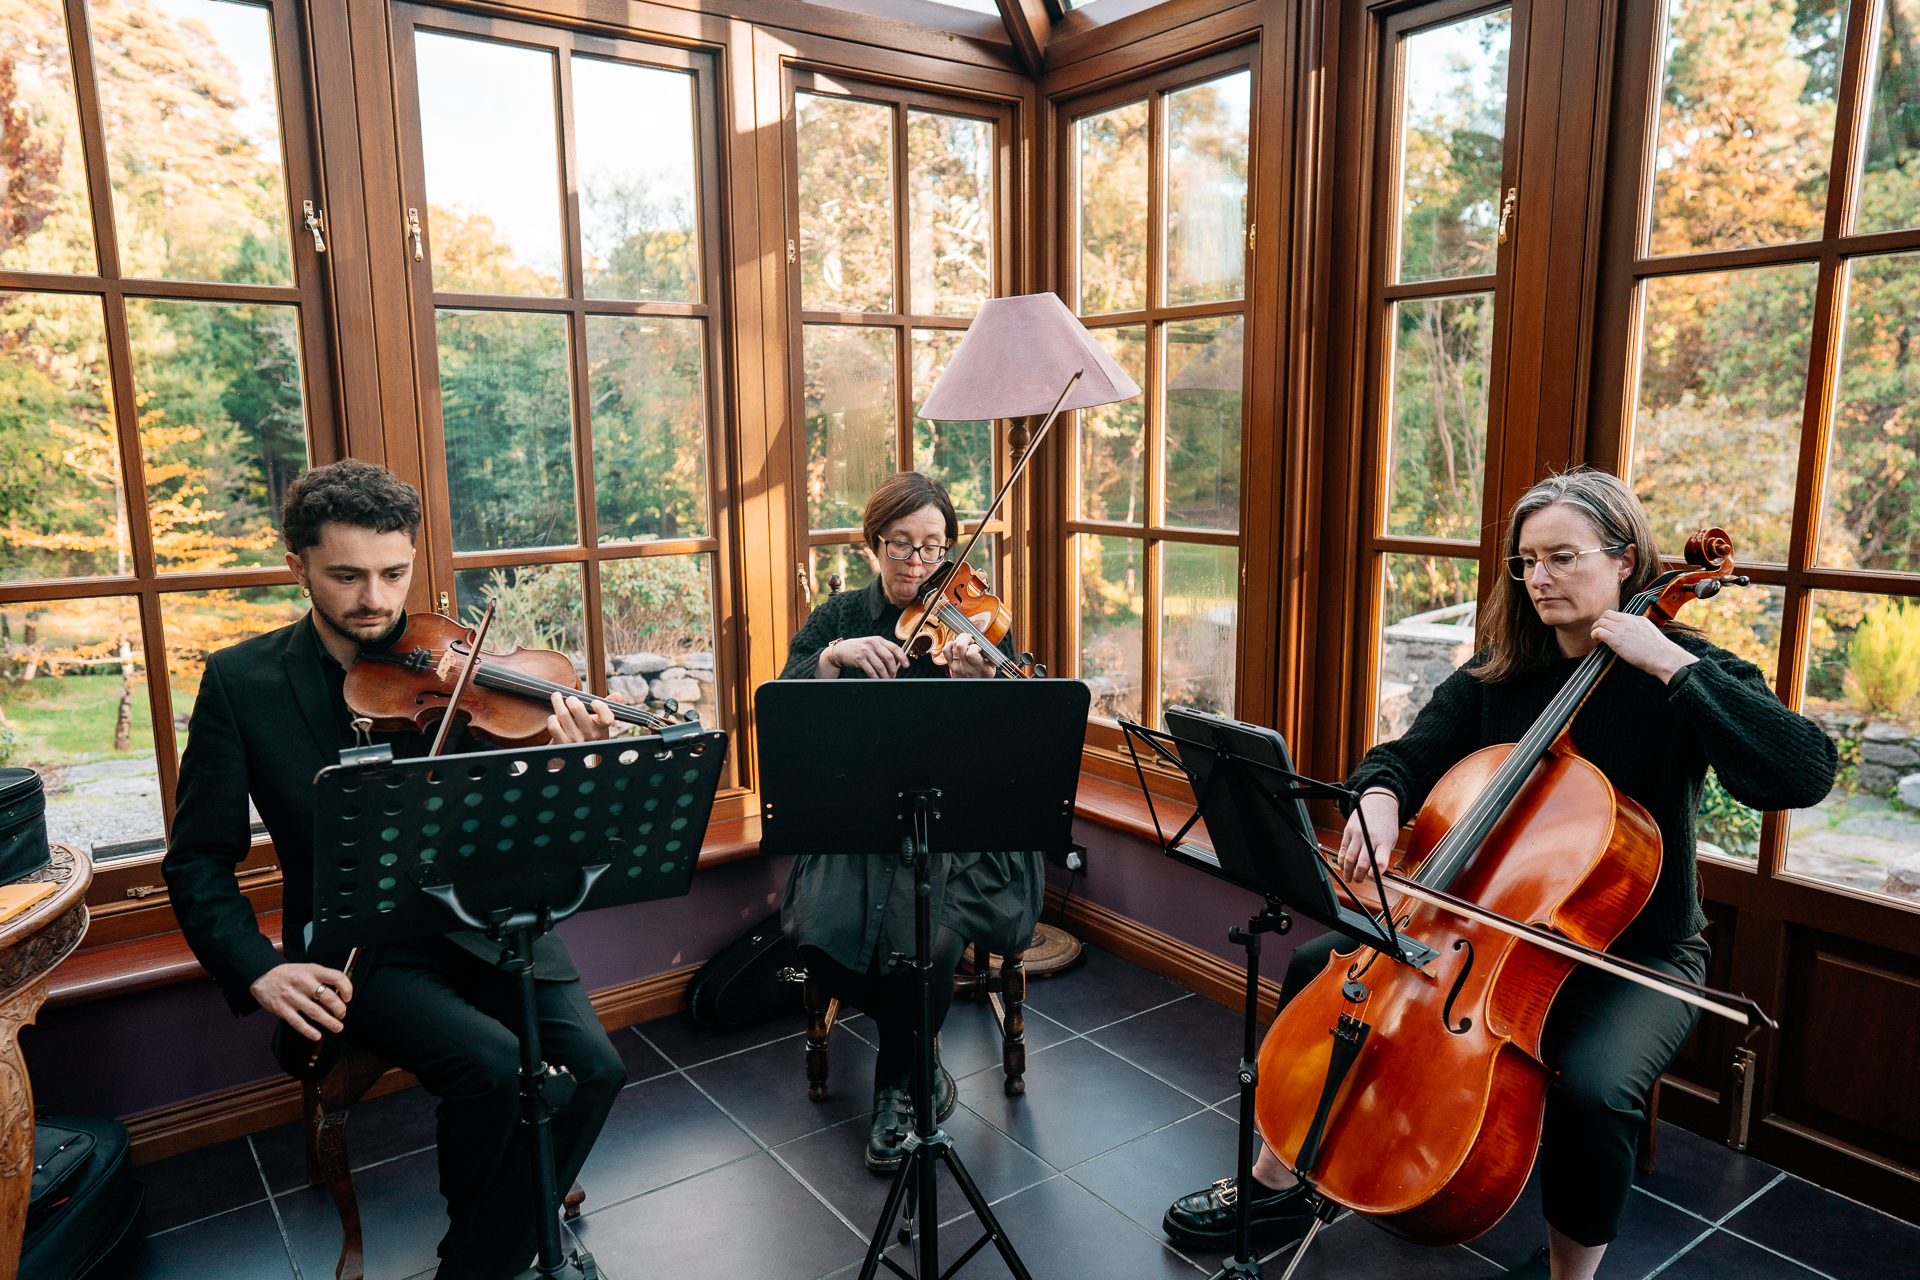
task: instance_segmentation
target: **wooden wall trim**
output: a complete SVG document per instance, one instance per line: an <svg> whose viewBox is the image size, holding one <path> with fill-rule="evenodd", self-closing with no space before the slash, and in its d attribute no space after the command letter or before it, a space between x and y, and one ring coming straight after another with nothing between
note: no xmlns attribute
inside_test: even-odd
<svg viewBox="0 0 1920 1280"><path fill-rule="evenodd" d="M122 1118L132 1135L131 1161L138 1166L297 1120L302 1116L301 1083L285 1076L257 1081ZM685 1009L687 991L700 966L687 966L594 992L590 998L604 1028L612 1031ZM415 1086L419 1081L409 1073L394 1068L381 1078L365 1096L372 1099Z"/></svg>
<svg viewBox="0 0 1920 1280"><path fill-rule="evenodd" d="M1070 928L1078 937L1236 1012L1244 1011L1246 969L1083 898L1070 899L1058 887L1048 886L1042 918ZM1264 976L1260 981L1259 1017L1270 1023L1279 1005L1280 982Z"/></svg>

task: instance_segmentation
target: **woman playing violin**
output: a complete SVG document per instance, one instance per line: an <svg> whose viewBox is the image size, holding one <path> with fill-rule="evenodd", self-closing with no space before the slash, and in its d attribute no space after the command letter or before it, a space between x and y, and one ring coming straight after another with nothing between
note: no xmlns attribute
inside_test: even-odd
<svg viewBox="0 0 1920 1280"><path fill-rule="evenodd" d="M1362 795L1343 832L1339 873L1355 886L1368 876L1367 840L1384 867L1400 831L1448 769L1482 747L1519 740L1594 647L1605 644L1618 658L1571 724L1572 743L1619 791L1642 805L1659 827L1663 854L1659 877L1649 900L1610 951L1693 983L1703 979L1709 961L1695 870L1697 811L1709 766L1735 800L1758 810L1814 805L1833 786L1837 750L1819 726L1781 706L1760 670L1678 623L1665 628L1619 607L1661 572L1651 526L1637 498L1619 478L1584 468L1543 481L1518 500L1507 526L1502 573L1480 622L1484 648L1437 688L1404 737L1372 748L1345 784ZM1547 1094L1539 1174L1549 1242L1508 1276L1539 1280L1591 1280L1623 1216L1649 1092L1691 1032L1698 1013L1690 1004L1580 965L1556 995L1545 1024L1541 1057L1556 1074ZM1277 1241L1303 1235L1312 1218L1305 1192L1270 1150L1263 1148L1254 1169L1253 1212L1257 1232ZM1234 1191L1230 1178L1172 1204L1164 1222L1170 1236L1190 1245L1224 1245L1231 1240ZM1283 1005L1325 968L1332 951L1352 952L1355 942L1330 934L1296 949L1282 986Z"/></svg>
<svg viewBox="0 0 1920 1280"><path fill-rule="evenodd" d="M906 968L891 969L890 956L913 951L913 875L896 858L811 856L795 862L782 910L783 929L799 948L803 965L829 992L869 1013L879 1030L873 1117L865 1159L873 1173L891 1174L904 1158L901 1144L913 1127L909 1082L918 977ZM909 657L894 637L901 614L928 587L958 538L958 518L942 485L916 472L891 474L878 486L865 508L862 533L879 569L874 581L863 590L837 594L815 609L791 644L784 679L991 678L995 669L970 638L947 642L942 667L929 655ZM935 856L933 875L935 1028L943 1023L953 994L953 973L969 940L985 953L1008 954L1025 950L1037 919L1045 885L1039 854L973 854ZM958 1097L952 1077L941 1066L936 1077L936 1114L943 1120Z"/></svg>

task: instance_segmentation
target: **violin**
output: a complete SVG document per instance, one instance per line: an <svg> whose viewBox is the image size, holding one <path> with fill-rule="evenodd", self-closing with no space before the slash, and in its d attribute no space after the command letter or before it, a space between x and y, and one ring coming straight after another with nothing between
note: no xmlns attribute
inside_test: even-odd
<svg viewBox="0 0 1920 1280"><path fill-rule="evenodd" d="M1030 653L1009 657L998 648L1011 627L1011 611L1001 599L989 592L987 584L964 558L964 553L942 573L935 576L913 605L906 607L896 625L896 635L909 657L929 656L937 665L947 665L946 644L962 638L971 639L998 674L1013 678L1045 677L1044 665L1036 663Z"/></svg>
<svg viewBox="0 0 1920 1280"><path fill-rule="evenodd" d="M1419 968L1367 947L1339 955L1278 1014L1259 1053L1256 1107L1261 1132L1276 1155L1327 1200L1372 1216L1385 1229L1421 1244L1444 1245L1470 1240L1502 1219L1524 1189L1540 1142L1550 1071L1541 1060L1541 1031L1555 995L1576 963L1588 963L1750 1025L1772 1023L1755 1004L1604 954L1652 895L1663 860L1659 830L1644 808L1617 790L1570 740L1571 721L1616 658L1603 644L1592 652L1518 743L1486 747L1458 763L1439 781L1415 818L1406 869L1381 875L1381 904L1397 936L1419 942L1434 957ZM1667 572L1623 607L1665 626L1684 603L1746 580L1732 574L1732 543L1723 531L1697 532L1686 546L1691 569Z"/></svg>
<svg viewBox="0 0 1920 1280"><path fill-rule="evenodd" d="M559 651L516 647L505 654L479 649L485 635L441 614L413 614L399 640L386 652L364 650L346 673L344 695L350 710L380 731L420 731L450 727L447 710L481 736L509 749L546 743L552 694L577 695L582 691L571 659ZM642 708L608 701L615 720L656 731L670 720Z"/></svg>

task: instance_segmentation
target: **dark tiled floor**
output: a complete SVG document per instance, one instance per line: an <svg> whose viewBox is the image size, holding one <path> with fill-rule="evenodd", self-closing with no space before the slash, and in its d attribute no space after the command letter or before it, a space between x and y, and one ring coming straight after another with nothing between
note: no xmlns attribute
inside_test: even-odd
<svg viewBox="0 0 1920 1280"><path fill-rule="evenodd" d="M1032 985L1027 1017L1028 1092L1008 1099L1001 1088L998 1038L984 1004L957 1003L944 1035L945 1060L961 1083L961 1105L945 1127L1036 1280L1150 1280L1211 1275L1222 1257L1170 1248L1159 1228L1167 1202L1230 1171L1234 1158L1239 1021L1229 1013L1113 956L1091 949L1085 968ZM871 1021L851 1015L833 1037L833 1095L820 1105L807 1101L799 1014L743 1032L715 1035L678 1016L614 1034L630 1077L582 1177L590 1200L576 1232L610 1280L853 1279L888 1186L861 1167L874 1047ZM1601 1280L1809 1280L1872 1280L1914 1273L1920 1229L1852 1203L1702 1138L1663 1125L1657 1173L1640 1180ZM332 1272L340 1241L338 1219L324 1190L307 1187L298 1126L288 1126L139 1169L149 1191L149 1245L132 1273L136 1280L320 1280ZM361 1105L348 1126L366 1235L368 1280L431 1277L444 1218L432 1149L433 1100L415 1089ZM1520 1262L1546 1238L1533 1185L1503 1222L1467 1247L1437 1250L1408 1245L1348 1214L1326 1230L1296 1274L1304 1280L1477 1280ZM943 1175L939 1199L946 1266L974 1241L978 1227L951 1179ZM971 1280L1008 1274L990 1247L958 1273ZM1279 1257L1264 1268L1276 1278L1288 1261Z"/></svg>

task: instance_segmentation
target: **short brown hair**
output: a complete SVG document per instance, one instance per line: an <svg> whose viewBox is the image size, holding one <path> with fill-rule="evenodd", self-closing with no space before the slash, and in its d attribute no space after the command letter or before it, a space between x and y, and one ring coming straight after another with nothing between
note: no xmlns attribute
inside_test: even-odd
<svg viewBox="0 0 1920 1280"><path fill-rule="evenodd" d="M916 472L910 471L889 475L877 486L867 503L863 515L863 534L868 547L875 552L879 552L882 529L895 521L915 513L930 505L936 507L944 519L945 535L949 543L957 542L959 527L957 515L945 488L937 481Z"/></svg>
<svg viewBox="0 0 1920 1280"><path fill-rule="evenodd" d="M320 542L324 523L337 522L382 533L404 530L410 541L416 540L422 509L418 491L383 467L350 458L303 472L289 486L282 506L282 533L287 549L297 555Z"/></svg>

